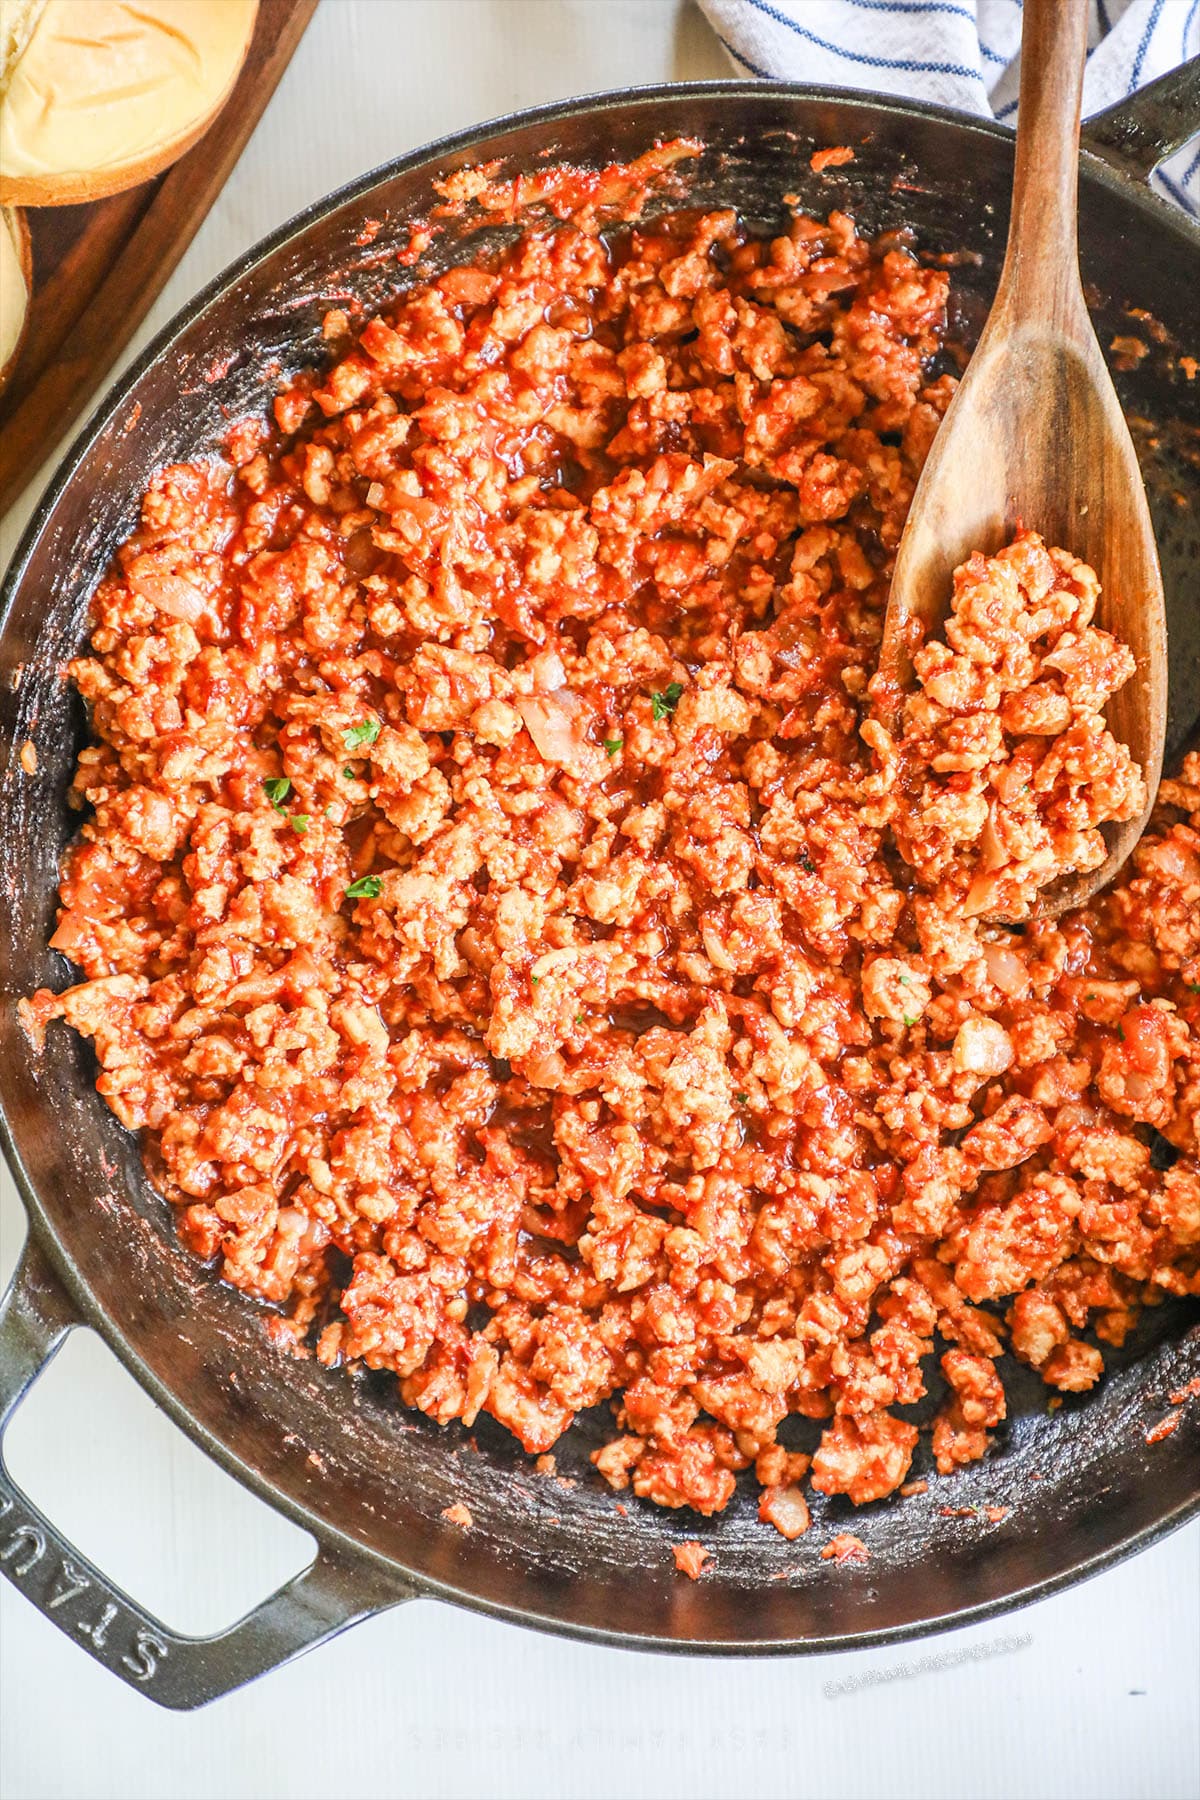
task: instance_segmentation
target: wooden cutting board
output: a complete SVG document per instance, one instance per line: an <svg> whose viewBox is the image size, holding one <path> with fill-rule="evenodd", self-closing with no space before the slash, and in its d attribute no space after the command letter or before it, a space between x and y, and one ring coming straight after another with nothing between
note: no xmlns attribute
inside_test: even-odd
<svg viewBox="0 0 1200 1800"><path fill-rule="evenodd" d="M317 0L260 0L253 38L233 93L206 133L189 152L156 179L110 198L84 205L28 209L34 272L34 296L20 361L0 401L0 513L36 473L53 446L86 409L185 250L241 154L315 10Z"/></svg>

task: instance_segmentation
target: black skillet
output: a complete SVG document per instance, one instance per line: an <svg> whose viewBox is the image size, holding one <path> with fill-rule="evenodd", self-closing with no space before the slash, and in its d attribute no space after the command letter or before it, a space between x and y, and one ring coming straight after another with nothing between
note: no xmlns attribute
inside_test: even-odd
<svg viewBox="0 0 1200 1800"><path fill-rule="evenodd" d="M736 207L757 226L779 223L784 192L818 213L843 205L867 232L911 226L922 253L978 252L954 269L961 333L970 342L986 309L1004 242L1013 142L1006 130L946 111L853 94L734 81L615 94L527 113L420 150L313 208L233 266L168 327L79 437L27 532L4 587L0 718L7 769L0 781L0 1088L6 1149L30 1215L30 1242L0 1317L0 1421L75 1324L93 1326L183 1429L233 1473L317 1537L316 1562L224 1635L183 1638L153 1619L82 1558L0 1471L0 1567L42 1611L113 1672L165 1706L188 1709L230 1690L368 1613L429 1593L511 1619L604 1642L691 1652L804 1652L889 1642L977 1619L1053 1591L1144 1545L1200 1510L1200 1399L1185 1407L1174 1433L1149 1446L1145 1436L1200 1367L1197 1309L1164 1304L1095 1392L1048 1415L1042 1384L1012 1370L1013 1416L985 1461L920 1496L855 1511L845 1500L815 1502L813 1531L793 1547L757 1522L749 1489L712 1522L631 1503L624 1517L586 1460L606 1421L588 1418L558 1446L558 1468L575 1486L536 1476L511 1437L485 1420L469 1439L400 1407L393 1380L328 1372L271 1350L257 1309L179 1248L167 1206L145 1182L136 1145L96 1095L90 1049L59 1027L35 1057L15 1022L17 998L70 977L65 960L49 951L59 857L77 822L63 802L85 721L59 670L85 639L87 601L157 464L192 458L218 444L230 418L263 409L278 372L322 359L321 314L346 297L375 308L405 276L392 254L434 199L430 181L449 170L495 158L508 173L545 167L542 151L589 166L634 156L660 137L697 136L708 146L684 182L687 202ZM1168 595L1172 665L1171 757L1200 713L1200 382L1178 358L1200 355L1200 228L1146 187L1151 168L1200 129L1200 64L1193 63L1088 125L1082 162L1080 242L1103 339L1138 337L1150 351L1116 380L1144 447ZM676 1575L670 1545L690 1535L716 1552L715 1568L695 1584ZM481 244L468 221L449 222L429 253L436 267L472 256ZM837 1566L817 1549L845 1529L866 1542L870 1562ZM817 177L807 161L815 146L855 145L855 163ZM944 1507L1009 1507L1003 1522L943 1514ZM474 1527L465 1533L439 1516L457 1500L469 1506ZM26 738L37 744L35 776L17 761ZM366 219L382 222L373 242L361 243Z"/></svg>

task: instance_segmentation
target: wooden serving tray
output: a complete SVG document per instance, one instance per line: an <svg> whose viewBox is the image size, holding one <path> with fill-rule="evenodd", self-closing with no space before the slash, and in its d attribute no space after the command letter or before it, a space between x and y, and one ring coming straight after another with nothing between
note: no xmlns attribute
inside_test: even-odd
<svg viewBox="0 0 1200 1800"><path fill-rule="evenodd" d="M189 152L155 179L103 200L82 205L28 209L34 273L34 292L20 360L0 401L0 513L13 501L64 433L90 403L206 215L263 112L316 7L317 0L260 0L254 33L237 84L207 132Z"/></svg>

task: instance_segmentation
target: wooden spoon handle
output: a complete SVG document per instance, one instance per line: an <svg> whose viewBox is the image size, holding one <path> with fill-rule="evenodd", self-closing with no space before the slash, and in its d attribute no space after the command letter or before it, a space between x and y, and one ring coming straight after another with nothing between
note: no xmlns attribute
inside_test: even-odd
<svg viewBox="0 0 1200 1800"><path fill-rule="evenodd" d="M1083 305L1078 272L1077 197L1081 101L1087 42L1088 0L1025 0L1022 37L1017 147L1009 238L998 298L1005 305L1018 303L1027 317L1063 320Z"/></svg>

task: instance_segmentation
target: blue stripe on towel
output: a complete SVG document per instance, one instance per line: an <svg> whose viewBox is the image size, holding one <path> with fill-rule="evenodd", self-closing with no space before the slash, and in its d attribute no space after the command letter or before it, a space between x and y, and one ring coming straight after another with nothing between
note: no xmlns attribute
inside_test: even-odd
<svg viewBox="0 0 1200 1800"><path fill-rule="evenodd" d="M962 18L974 23L975 15L970 9L951 0L845 0L847 4L866 10L888 13L915 14L940 13Z"/></svg>
<svg viewBox="0 0 1200 1800"><path fill-rule="evenodd" d="M1155 177L1165 187L1172 197L1181 207L1190 212L1195 210L1193 201L1189 195L1185 193L1175 181L1170 177L1160 170Z"/></svg>
<svg viewBox="0 0 1200 1800"><path fill-rule="evenodd" d="M912 73L937 73L979 79L979 71L957 64L920 61L909 59L889 59L852 51L830 41L823 39L763 0L747 0L747 4L757 11L822 49L834 54L845 60L870 67L902 71Z"/></svg>
<svg viewBox="0 0 1200 1800"><path fill-rule="evenodd" d="M1162 13L1165 0L1155 0L1150 16L1145 27L1134 62L1127 92L1132 93L1139 84L1144 61L1154 32Z"/></svg>
<svg viewBox="0 0 1200 1800"><path fill-rule="evenodd" d="M754 63L732 45L725 37L717 34L719 42L734 61L748 72L759 78L766 80L778 79L778 76Z"/></svg>

